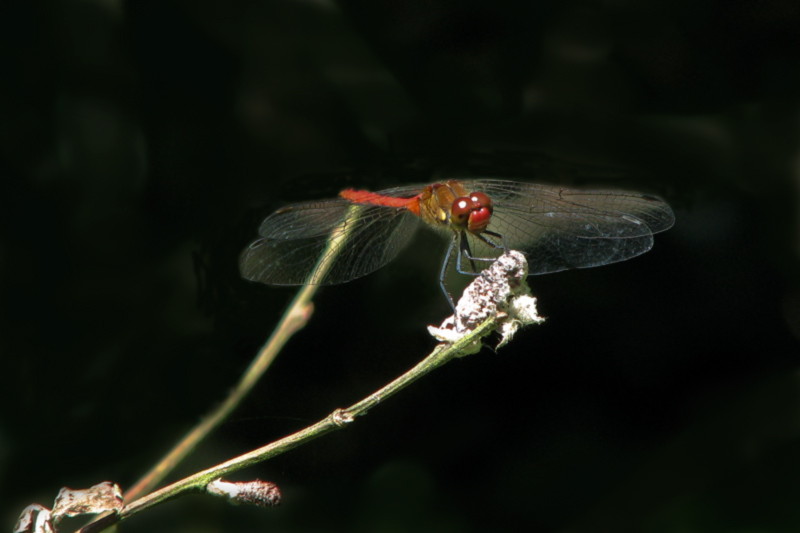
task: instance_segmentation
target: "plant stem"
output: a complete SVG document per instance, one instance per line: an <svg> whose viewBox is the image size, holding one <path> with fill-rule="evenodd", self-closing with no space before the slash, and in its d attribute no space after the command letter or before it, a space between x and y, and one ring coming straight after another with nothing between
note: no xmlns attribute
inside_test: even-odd
<svg viewBox="0 0 800 533"><path fill-rule="evenodd" d="M150 491L167 475L212 431L235 409L258 381L293 334L305 326L313 312L312 298L318 286L307 285L297 294L269 339L263 346L238 383L231 391L228 397L207 416L144 476L124 494L125 501L133 501Z"/></svg>
<svg viewBox="0 0 800 533"><path fill-rule="evenodd" d="M183 460L212 431L234 410L266 371L290 337L307 323L313 311L312 299L319 285L307 283L298 293L283 316L277 327L225 401L209 414L143 477L124 494L125 501L134 501L151 490ZM353 225L343 224L331 235L329 244L315 267L310 279L322 279L332 266L349 235ZM353 205L348 214L349 218L362 207Z"/></svg>
<svg viewBox="0 0 800 533"><path fill-rule="evenodd" d="M296 433L201 472L195 474L130 503L117 515L110 515L79 530L79 533L97 533L142 511L182 495L204 491L207 484L214 480L258 463L265 461L321 436L344 427L376 405L440 366L466 353L468 349L495 328L495 319L491 318L482 323L470 333L453 344L440 344L427 357L414 367L390 383L360 401L345 409L337 409L322 420Z"/></svg>

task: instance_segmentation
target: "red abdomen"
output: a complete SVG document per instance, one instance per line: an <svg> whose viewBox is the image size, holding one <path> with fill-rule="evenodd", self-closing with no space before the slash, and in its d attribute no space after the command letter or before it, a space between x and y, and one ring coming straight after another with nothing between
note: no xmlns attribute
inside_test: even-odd
<svg viewBox="0 0 800 533"><path fill-rule="evenodd" d="M421 214L419 204L420 194L410 198L398 198L362 190L346 189L340 193L340 197L357 204L367 204L406 209L417 215Z"/></svg>

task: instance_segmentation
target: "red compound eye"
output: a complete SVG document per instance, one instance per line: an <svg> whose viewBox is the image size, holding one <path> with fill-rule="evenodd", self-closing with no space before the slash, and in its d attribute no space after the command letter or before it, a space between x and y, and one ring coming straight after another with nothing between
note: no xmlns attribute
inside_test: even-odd
<svg viewBox="0 0 800 533"><path fill-rule="evenodd" d="M467 229L474 233L479 233L485 230L489 223L492 215L493 209L490 198L485 193L479 192L472 192L469 197L461 197L456 199L452 204L450 221L452 225L458 228Z"/></svg>
<svg viewBox="0 0 800 533"><path fill-rule="evenodd" d="M473 210L470 215L467 227L472 233L479 233L485 231L491 219L492 213L490 207L481 207Z"/></svg>
<svg viewBox="0 0 800 533"><path fill-rule="evenodd" d="M478 208L483 207L488 209L491 214L493 208L491 200L488 195L482 192L472 192L469 197L473 204L473 208Z"/></svg>
<svg viewBox="0 0 800 533"><path fill-rule="evenodd" d="M485 231L491 219L493 208L491 200L484 192L471 192L469 198L472 203L472 210L469 216L467 227L468 230L474 233L479 233Z"/></svg>
<svg viewBox="0 0 800 533"><path fill-rule="evenodd" d="M450 220L452 224L461 227L465 227L469 220L470 214L474 208L471 198L463 197L456 199L453 203L451 209L451 216Z"/></svg>

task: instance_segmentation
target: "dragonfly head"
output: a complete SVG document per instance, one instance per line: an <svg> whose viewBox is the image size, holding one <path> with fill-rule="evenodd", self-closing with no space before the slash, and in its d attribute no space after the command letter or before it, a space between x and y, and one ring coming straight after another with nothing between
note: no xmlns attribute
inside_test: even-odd
<svg viewBox="0 0 800 533"><path fill-rule="evenodd" d="M491 219L493 208L491 200L485 193L479 192L473 192L467 197L461 197L454 200L451 209L450 223L458 229L465 229L473 233L480 233L485 231Z"/></svg>

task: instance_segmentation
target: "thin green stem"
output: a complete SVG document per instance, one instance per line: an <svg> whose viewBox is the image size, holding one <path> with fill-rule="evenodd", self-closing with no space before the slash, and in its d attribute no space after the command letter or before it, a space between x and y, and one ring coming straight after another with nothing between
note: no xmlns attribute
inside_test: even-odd
<svg viewBox="0 0 800 533"><path fill-rule="evenodd" d="M201 441L222 422L234 410L267 370L279 352L294 333L305 326L313 311L311 300L316 291L317 286L307 285L297 294L269 339L263 346L236 386L231 391L228 397L211 412L143 477L125 493L125 501L133 501L151 490L188 455L192 452Z"/></svg>
<svg viewBox="0 0 800 533"><path fill-rule="evenodd" d="M343 428L360 416L364 415L372 407L403 389L430 372L455 358L475 351L476 343L480 343L480 339L495 329L495 319L489 319L481 324L473 331L456 342L448 345L440 344L420 363L390 383L360 401L345 409L337 409L322 420L296 433L218 465L188 477L130 503L117 515L111 515L82 528L78 533L97 533L138 513L182 495L204 491L209 482L261 462L265 461L333 431Z"/></svg>
<svg viewBox="0 0 800 533"><path fill-rule="evenodd" d="M125 493L125 501L134 501L151 490L162 480L187 456L221 423L225 420L251 390L272 363L277 355L292 335L307 324L313 310L312 299L319 285L305 285L297 294L269 339L263 346L236 386L232 390L228 397L211 412L144 476ZM342 224L331 236L328 246L315 267L309 279L323 279L333 264L348 237L353 225ZM353 206L348 214L348 218L354 215L361 206Z"/></svg>

